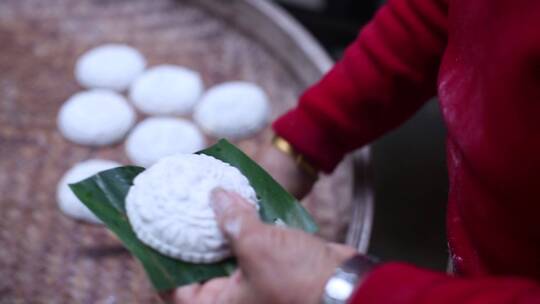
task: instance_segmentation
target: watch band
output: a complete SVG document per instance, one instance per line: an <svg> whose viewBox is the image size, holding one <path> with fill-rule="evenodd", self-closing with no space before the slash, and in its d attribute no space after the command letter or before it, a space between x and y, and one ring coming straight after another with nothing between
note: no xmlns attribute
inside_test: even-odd
<svg viewBox="0 0 540 304"><path fill-rule="evenodd" d="M323 297L321 303L324 304L345 304L350 298L357 287L372 269L377 265L377 261L375 259L365 255L358 254L347 260L340 266L336 270L332 277L327 282L324 288Z"/></svg>
<svg viewBox="0 0 540 304"><path fill-rule="evenodd" d="M277 135L273 137L272 142L273 146L282 152L292 157L297 165L306 173L313 177L313 178L317 178L319 173L317 169L313 165L308 162L302 154L297 152L291 144L286 140L281 137Z"/></svg>

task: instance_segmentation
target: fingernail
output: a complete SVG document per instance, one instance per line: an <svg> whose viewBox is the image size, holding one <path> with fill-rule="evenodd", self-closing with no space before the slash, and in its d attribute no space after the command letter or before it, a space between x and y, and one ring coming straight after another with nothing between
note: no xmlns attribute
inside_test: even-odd
<svg viewBox="0 0 540 304"><path fill-rule="evenodd" d="M224 232L229 235L229 236L234 238L239 236L240 232L242 228L242 219L238 217L233 217L235 218L230 218L225 221L223 228Z"/></svg>
<svg viewBox="0 0 540 304"><path fill-rule="evenodd" d="M214 213L218 216L222 215L230 206L232 202L232 200L230 196L226 191L221 188L216 188L212 191L210 199L210 205L214 211Z"/></svg>

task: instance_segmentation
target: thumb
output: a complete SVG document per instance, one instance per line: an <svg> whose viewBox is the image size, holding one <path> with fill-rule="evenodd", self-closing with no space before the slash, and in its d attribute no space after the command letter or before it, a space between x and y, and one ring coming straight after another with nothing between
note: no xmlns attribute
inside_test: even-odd
<svg viewBox="0 0 540 304"><path fill-rule="evenodd" d="M237 258L243 274L247 277L259 272L261 266L260 259L269 248L270 244L275 244L271 241L276 240L276 235L282 233L283 229L277 229L263 223L260 219L256 208L242 197L236 193L226 191L220 188L216 188L212 193L210 203L215 213L218 224L228 241L234 254Z"/></svg>
<svg viewBox="0 0 540 304"><path fill-rule="evenodd" d="M221 188L217 188L212 191L211 195L210 204L214 211L218 225L230 243L235 254L239 255L243 253L243 244L245 239L263 229L263 224L260 220L256 209L252 204L248 202L241 196L236 193L227 191Z"/></svg>

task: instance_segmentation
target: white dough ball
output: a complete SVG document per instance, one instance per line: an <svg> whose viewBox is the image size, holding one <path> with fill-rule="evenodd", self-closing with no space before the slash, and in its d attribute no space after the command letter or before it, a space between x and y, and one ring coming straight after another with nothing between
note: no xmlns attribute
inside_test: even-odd
<svg viewBox="0 0 540 304"><path fill-rule="evenodd" d="M238 169L210 156L193 154L179 154L163 159L137 176L126 198L126 209L129 221L136 235L142 242L167 256L194 263L212 263L229 257L231 253L228 243L219 228L213 211L210 205L211 191L217 187L236 192L257 207L257 201L255 192L247 179Z"/></svg>
<svg viewBox="0 0 540 304"><path fill-rule="evenodd" d="M204 94L200 102L195 109L194 118L204 131L215 137L222 137L230 139L239 139L251 136L266 126L270 113L270 108L267 96L261 88L254 84L246 82L228 82L213 87Z"/></svg>
<svg viewBox="0 0 540 304"><path fill-rule="evenodd" d="M146 66L146 62L142 54L137 50L129 46L121 44L106 44L92 49L86 52L78 59L75 69L75 76L80 85L87 88L101 88L119 91L124 91L144 70Z"/></svg>
<svg viewBox="0 0 540 304"><path fill-rule="evenodd" d="M159 65L148 70L135 80L130 89L130 97L136 107L142 112L151 115L183 115L191 112L195 104L201 96L203 89L203 83L199 73L183 67L171 65Z"/></svg>
<svg viewBox="0 0 540 304"><path fill-rule="evenodd" d="M149 167L164 157L179 153L193 153L203 149L205 146L205 139L203 135L195 125L189 121L184 119L164 117L152 117L144 120L135 127L128 137L126 143L126 153L132 162L137 165L144 167Z"/></svg>
<svg viewBox="0 0 540 304"><path fill-rule="evenodd" d="M99 172L121 166L120 164L112 161L97 159L86 160L75 165L65 173L59 182L57 188L57 200L60 210L66 215L75 219L86 221L92 223L102 223L78 198L77 198L68 185L74 183L81 181Z"/></svg>
<svg viewBox="0 0 540 304"><path fill-rule="evenodd" d="M121 140L133 125L136 118L136 114L124 97L112 91L97 89L77 93L68 99L60 109L57 122L59 129L63 136L75 143L84 145L99 146L111 144Z"/></svg>

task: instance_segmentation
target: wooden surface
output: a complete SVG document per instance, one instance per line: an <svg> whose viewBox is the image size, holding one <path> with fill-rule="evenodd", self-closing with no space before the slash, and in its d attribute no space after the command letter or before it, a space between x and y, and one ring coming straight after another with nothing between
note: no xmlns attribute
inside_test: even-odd
<svg viewBox="0 0 540 304"><path fill-rule="evenodd" d="M247 80L261 85L271 98L274 118L293 106L307 83L286 62L275 56L256 39L191 2L166 0L1 0L0 8L0 303L147 303L157 300L142 269L104 228L80 223L63 216L57 208L55 195L58 180L67 169L77 162L96 157L114 160L128 164L122 144L104 148L91 148L75 145L62 138L56 127L57 110L67 98L81 89L74 80L73 67L78 56L90 48L108 42L127 43L141 50L151 65L166 63L183 65L200 71L207 87L228 80ZM322 180L305 203L321 227L321 236L343 242L351 212L352 166L347 160L333 176ZM254 139L236 142L242 149L257 160L263 143L269 140L271 133L268 128Z"/></svg>

